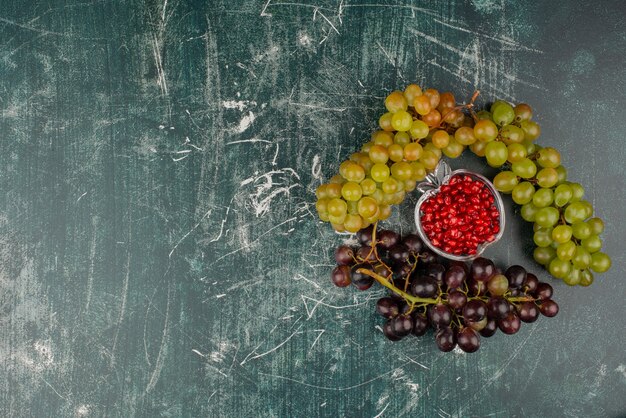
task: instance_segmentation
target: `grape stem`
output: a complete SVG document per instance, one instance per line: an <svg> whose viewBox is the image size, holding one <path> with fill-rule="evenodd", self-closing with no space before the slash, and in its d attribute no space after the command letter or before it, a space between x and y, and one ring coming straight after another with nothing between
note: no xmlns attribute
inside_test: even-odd
<svg viewBox="0 0 626 418"><path fill-rule="evenodd" d="M401 290L392 284L385 278L370 270L363 268L359 268L357 272L371 277L379 283L393 292L399 295L406 300L414 304L422 303L425 304L433 304L438 303L438 300L430 298L422 298L411 295Z"/></svg>

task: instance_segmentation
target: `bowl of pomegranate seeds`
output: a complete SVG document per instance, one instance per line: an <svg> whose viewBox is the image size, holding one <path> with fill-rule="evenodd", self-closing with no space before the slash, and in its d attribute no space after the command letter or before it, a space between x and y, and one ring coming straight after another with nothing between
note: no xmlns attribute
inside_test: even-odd
<svg viewBox="0 0 626 418"><path fill-rule="evenodd" d="M490 245L498 241L504 235L505 217L501 196L490 181L481 175L464 169L452 171L445 162L441 162L435 171L427 176L427 180L419 185L418 189L423 192L416 205L415 216L417 231L424 243L437 254L450 259L464 261L476 258Z"/></svg>

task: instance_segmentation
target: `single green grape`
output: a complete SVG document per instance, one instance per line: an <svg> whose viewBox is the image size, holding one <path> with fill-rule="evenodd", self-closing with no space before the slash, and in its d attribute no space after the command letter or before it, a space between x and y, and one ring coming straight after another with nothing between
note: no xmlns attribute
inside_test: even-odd
<svg viewBox="0 0 626 418"><path fill-rule="evenodd" d="M538 154L537 162L540 166L548 168L555 168L559 166L561 158L559 152L555 149L551 147L547 147L540 150Z"/></svg>
<svg viewBox="0 0 626 418"><path fill-rule="evenodd" d="M532 202L530 202L523 205L522 206L520 211L522 218L528 222L534 222L536 217L536 215L539 210ZM551 226L553 225L548 225Z"/></svg>
<svg viewBox="0 0 626 418"><path fill-rule="evenodd" d="M582 275L580 270L574 268L570 270L568 274L564 277L563 276L563 280L567 285L571 286L575 286L578 285L581 281Z"/></svg>
<svg viewBox="0 0 626 418"><path fill-rule="evenodd" d="M469 127L463 126L456 130L454 134L454 137L458 143L467 146L471 145L476 142L477 139L474 135L474 130Z"/></svg>
<svg viewBox="0 0 626 418"><path fill-rule="evenodd" d="M425 149L419 161L423 164L426 169L430 170L434 170L436 167L439 161L440 156L439 158L433 151L427 150Z"/></svg>
<svg viewBox="0 0 626 418"><path fill-rule="evenodd" d="M371 197L375 199L380 206L384 200L384 194L381 188L377 184L377 187L375 191L371 195Z"/></svg>
<svg viewBox="0 0 626 418"><path fill-rule="evenodd" d="M347 210L348 214L358 214L358 202L356 201L347 201Z"/></svg>
<svg viewBox="0 0 626 418"><path fill-rule="evenodd" d="M406 132L396 132L394 136L394 143L399 145L403 147L410 143L411 141L410 135Z"/></svg>
<svg viewBox="0 0 626 418"><path fill-rule="evenodd" d="M507 161L508 157L508 153L506 145L504 143L497 141L492 141L487 144L485 150L485 156L489 165L493 167L500 167Z"/></svg>
<svg viewBox="0 0 626 418"><path fill-rule="evenodd" d="M365 177L365 169L360 165L354 162L350 161L344 161L340 166L340 174L347 180L353 182L358 182L362 181Z"/></svg>
<svg viewBox="0 0 626 418"><path fill-rule="evenodd" d="M552 239L556 242L560 244L564 243L569 242L572 236L572 227L567 225L557 225L552 231Z"/></svg>
<svg viewBox="0 0 626 418"><path fill-rule="evenodd" d="M390 177L382 183L382 189L385 194L391 194L395 193L399 190L400 186L399 181L392 177Z"/></svg>
<svg viewBox="0 0 626 418"><path fill-rule="evenodd" d="M387 162L389 158L389 154L387 148L381 145L373 144L369 150L368 155L371 161L375 164L379 163L383 163L383 164Z"/></svg>
<svg viewBox="0 0 626 418"><path fill-rule="evenodd" d="M477 122L474 127L474 135L479 141L484 142L489 142L494 140L497 136L498 130L494 122L486 119L482 119Z"/></svg>
<svg viewBox="0 0 626 418"><path fill-rule="evenodd" d="M388 179L390 175L390 169L386 164L382 163L376 163L371 167L370 175L375 182L381 183Z"/></svg>
<svg viewBox="0 0 626 418"><path fill-rule="evenodd" d="M597 235L601 234L604 230L604 222L599 218L595 217L590 219L586 222L591 228L591 233Z"/></svg>
<svg viewBox="0 0 626 418"><path fill-rule="evenodd" d="M512 163L519 161L526 157L527 157L527 153L526 149L523 144L516 143L512 143L507 146L508 156L508 161Z"/></svg>
<svg viewBox="0 0 626 418"><path fill-rule="evenodd" d="M566 168L561 165L556 168L558 176L558 183L556 184L560 184L566 181L567 177L567 172Z"/></svg>
<svg viewBox="0 0 626 418"><path fill-rule="evenodd" d="M363 220L361 216L357 214L348 214L345 219L344 222L344 226L347 232L355 233L357 232L361 229L363 224Z"/></svg>
<svg viewBox="0 0 626 418"><path fill-rule="evenodd" d="M491 120L492 118L491 112L488 111L483 109L483 110L477 112L476 115L477 119L480 120Z"/></svg>
<svg viewBox="0 0 626 418"><path fill-rule="evenodd" d="M492 110L492 117L495 123L501 126L509 124L514 120L515 116L514 109L509 103L503 103L493 109Z"/></svg>
<svg viewBox="0 0 626 418"><path fill-rule="evenodd" d="M520 128L514 125L504 125L500 131L500 135L504 143L508 145L515 143L523 143L525 136L524 131Z"/></svg>
<svg viewBox="0 0 626 418"><path fill-rule="evenodd" d="M571 260L574 267L578 269L586 269L590 266L592 261L592 257L590 253L586 249L579 245L580 246L576 246L576 250L574 255Z"/></svg>
<svg viewBox="0 0 626 418"><path fill-rule="evenodd" d="M539 188L534 194L532 200L534 205L539 208L543 208L548 206L553 203L554 196L552 190L547 188Z"/></svg>
<svg viewBox="0 0 626 418"><path fill-rule="evenodd" d="M538 210L535 215L534 220L539 226L546 227L552 227L558 222L560 214L556 208L552 207L545 207Z"/></svg>
<svg viewBox="0 0 626 418"><path fill-rule="evenodd" d="M403 93L399 91L394 91L388 95L385 100L385 106L389 112L395 113L395 112L407 110L408 102Z"/></svg>
<svg viewBox="0 0 626 418"><path fill-rule="evenodd" d="M564 215L565 220L570 224L580 222L586 219L587 210L586 205L580 202L572 202L565 208Z"/></svg>
<svg viewBox="0 0 626 418"><path fill-rule="evenodd" d="M513 172L509 171L503 171L494 176L493 183L496 189L502 192L507 193L511 192L515 187L518 183L518 178ZM492 144L497 142L491 142L487 145Z"/></svg>
<svg viewBox="0 0 626 418"><path fill-rule="evenodd" d="M552 230L551 228L540 228L534 232L533 239L534 243L539 247L546 247L550 246L553 242L552 235L551 236Z"/></svg>
<svg viewBox="0 0 626 418"><path fill-rule="evenodd" d="M537 172L536 176L537 184L542 187L547 188L552 187L557 184L558 180L558 172L553 168L543 168Z"/></svg>
<svg viewBox="0 0 626 418"><path fill-rule="evenodd" d="M550 247L538 247L534 249L533 256L534 260L538 263L545 266L552 260L556 258L556 253L554 249Z"/></svg>
<svg viewBox="0 0 626 418"><path fill-rule="evenodd" d="M540 127L536 122L529 120L525 120L520 122L520 126L524 132L525 139L532 141L539 137L541 131Z"/></svg>
<svg viewBox="0 0 626 418"><path fill-rule="evenodd" d="M585 200L581 200L580 202L585 208L585 219L591 217L592 214L593 216L593 207L591 203Z"/></svg>
<svg viewBox="0 0 626 418"><path fill-rule="evenodd" d="M349 181L344 184L342 188L342 194L343 198L347 201L357 201L361 198L362 194L362 190L359 184L355 182L351 182Z"/></svg>
<svg viewBox="0 0 626 418"><path fill-rule="evenodd" d="M569 261L575 256L576 250L576 244L572 241L566 241L566 242L558 244L556 248L556 253L558 258L565 261Z"/></svg>
<svg viewBox="0 0 626 418"><path fill-rule="evenodd" d="M341 215L337 216L331 215L329 213L328 217L329 221L333 224L338 225L343 225L347 215L348 215L347 211ZM336 228L335 228L336 230L338 229Z"/></svg>
<svg viewBox="0 0 626 418"><path fill-rule="evenodd" d="M550 261L548 268L548 272L549 271L551 275L557 278L564 278L570 271L572 267L571 263L568 261L562 260L558 258L555 258Z"/></svg>
<svg viewBox="0 0 626 418"><path fill-rule="evenodd" d="M514 187L512 191L512 198L514 202L520 205L523 205L530 202L535 192L534 186L529 182L521 182Z"/></svg>
<svg viewBox="0 0 626 418"><path fill-rule="evenodd" d="M393 144L394 140L394 135L390 132L382 131L378 130L380 131L374 131L371 136L371 140L373 141L375 145L380 145L386 148Z"/></svg>
<svg viewBox="0 0 626 418"><path fill-rule="evenodd" d="M578 222L573 224L572 225L572 232L574 237L580 240L586 239L592 235L592 229L588 222Z"/></svg>
<svg viewBox="0 0 626 418"><path fill-rule="evenodd" d="M394 163L391 167L391 173L392 177L398 180L403 181L410 179L412 175L412 171L411 167L409 163L404 161L400 161Z"/></svg>
<svg viewBox="0 0 626 418"><path fill-rule="evenodd" d="M557 207L562 207L569 203L573 195L572 189L569 185L565 184L561 184L557 186L554 192L554 201Z"/></svg>
<svg viewBox="0 0 626 418"><path fill-rule="evenodd" d="M611 266L611 261L610 257L606 254L602 252L598 252L592 255L591 269L596 272L603 273L607 271Z"/></svg>
<svg viewBox="0 0 626 418"><path fill-rule="evenodd" d="M456 158L460 156L463 152L465 148L464 145L463 145L454 139L454 137L451 137L448 145L442 150L445 155L450 158Z"/></svg>
<svg viewBox="0 0 626 418"><path fill-rule="evenodd" d="M335 198L330 200L327 204L327 210L330 215L337 217L347 214L347 202L339 198ZM336 223L343 223L343 220L339 222L333 222Z"/></svg>
<svg viewBox="0 0 626 418"><path fill-rule="evenodd" d="M413 120L411 114L404 110L400 110L393 114L391 121L392 126L395 130L400 131L409 131L412 127Z"/></svg>
<svg viewBox="0 0 626 418"><path fill-rule="evenodd" d="M491 105L488 112L491 114L493 114L494 110L499 107L503 105L510 105L509 103L503 100L495 100Z"/></svg>
<svg viewBox="0 0 626 418"><path fill-rule="evenodd" d="M594 277L592 273L587 269L581 271L581 278L580 285L585 287L590 285L594 282Z"/></svg>
<svg viewBox="0 0 626 418"><path fill-rule="evenodd" d="M389 156L389 159L393 162L399 162L403 160L404 158L404 150L402 146L394 143L387 148Z"/></svg>
<svg viewBox="0 0 626 418"><path fill-rule="evenodd" d="M522 159L513 163L511 168L514 173L518 176L527 179L532 178L537 173L537 168L534 162L527 158Z"/></svg>
<svg viewBox="0 0 626 418"><path fill-rule="evenodd" d="M594 253L600 250L602 246L602 242L599 236L597 235L592 235L587 238L582 240L581 239L581 244L583 248L584 248L590 253Z"/></svg>
<svg viewBox="0 0 626 418"><path fill-rule="evenodd" d="M572 182L568 183L572 191L572 195L571 202L576 202L581 201L584 195L584 190L583 186L578 183L570 183Z"/></svg>
<svg viewBox="0 0 626 418"><path fill-rule="evenodd" d="M369 178L365 178L360 184L362 191L363 195L367 196L372 195L375 191L377 186L375 181L373 179Z"/></svg>
<svg viewBox="0 0 626 418"><path fill-rule="evenodd" d="M534 142L525 139L521 144L526 148L527 154L528 155L530 155L536 152L537 148L537 146Z"/></svg>
<svg viewBox="0 0 626 418"><path fill-rule="evenodd" d="M409 130L410 136L414 139L422 139L427 137L429 133L430 129L426 123L421 120L413 121Z"/></svg>

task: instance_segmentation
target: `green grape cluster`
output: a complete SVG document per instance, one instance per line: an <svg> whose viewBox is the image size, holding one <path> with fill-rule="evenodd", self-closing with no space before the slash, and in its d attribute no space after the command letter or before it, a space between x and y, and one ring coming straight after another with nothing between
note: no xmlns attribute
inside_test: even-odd
<svg viewBox="0 0 626 418"><path fill-rule="evenodd" d="M329 183L320 185L316 191L317 200L316 208L321 220L330 222L336 231L355 232L391 215L391 206L402 202L406 194L414 190L418 182L424 179L428 173L435 169L443 155L453 158L460 156L466 147L451 133L463 125L471 126L474 122L457 107L454 96L450 93L440 93L434 89L423 90L417 85L411 84L403 91L394 91L385 98L386 111L379 119L379 129L372 134L370 141L364 144L359 152L353 153L349 159L340 164L339 173L330 179Z"/></svg>
<svg viewBox="0 0 626 418"><path fill-rule="evenodd" d="M501 192L511 194L513 201L521 206L521 215L526 221L534 222L534 259L546 267L549 273L570 285L590 285L594 279L593 272L606 272L611 266L610 256L601 251L602 242L599 236L605 228L602 220L593 216L593 206L583 199L585 191L580 184L567 181L567 171L561 164L561 155L556 149L549 147L544 148L533 142L540 136L541 128L532 118L532 107L523 103L514 106L499 99L490 108L475 112L473 103L476 93L469 104L457 105L453 94L432 89L423 90L417 84L411 84L403 91L394 91L387 96L384 103L387 111L378 120L379 127L363 147L340 165L339 174L332 177L329 182L318 186L316 208L320 219L331 223L336 231L354 233L390 216L393 205L401 203L407 194L415 189L417 184L436 168L443 155L453 159L459 157L467 147L475 154L486 159L490 166L504 169L494 179L494 185Z"/></svg>

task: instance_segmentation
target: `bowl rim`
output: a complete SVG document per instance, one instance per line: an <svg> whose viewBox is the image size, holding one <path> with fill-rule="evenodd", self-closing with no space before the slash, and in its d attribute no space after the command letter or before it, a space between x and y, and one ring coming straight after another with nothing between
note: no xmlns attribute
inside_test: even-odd
<svg viewBox="0 0 626 418"><path fill-rule="evenodd" d="M418 234L427 247L434 252L442 257L456 261L468 261L473 260L481 256L486 249L501 239L504 233L505 225L505 214L504 205L500 194L491 181L484 176L475 172L464 169L453 170L443 178L439 186L426 191L422 194L416 203L414 215ZM456 255L448 253L433 245L423 230L420 213L421 205L429 198L439 193L441 186L448 184L451 179L458 175L468 175L477 179L484 183L491 192L494 197L494 202L500 216L499 221L500 229L492 241L479 244L475 254L467 255Z"/></svg>

